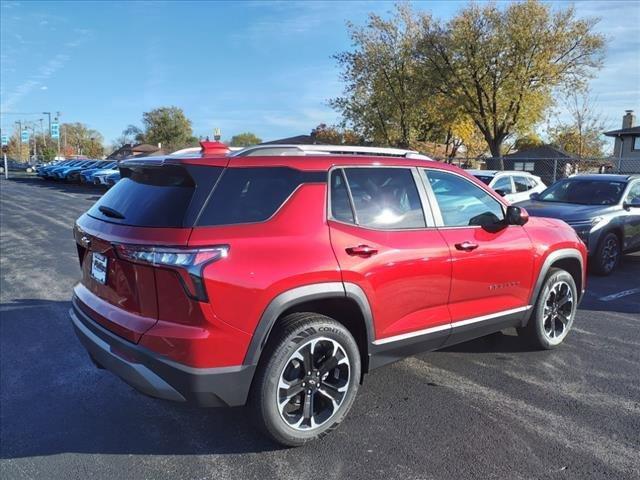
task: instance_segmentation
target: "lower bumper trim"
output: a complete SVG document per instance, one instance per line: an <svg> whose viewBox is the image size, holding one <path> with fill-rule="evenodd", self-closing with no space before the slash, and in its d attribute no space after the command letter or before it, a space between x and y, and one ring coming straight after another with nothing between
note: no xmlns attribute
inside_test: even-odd
<svg viewBox="0 0 640 480"><path fill-rule="evenodd" d="M246 403L256 366L248 365L208 368L198 368L178 363L120 337L109 331L91 319L77 304L79 300L74 297L69 314L76 334L94 362L115 374L140 392L158 398L181 402L187 402L209 407L224 406L240 406Z"/></svg>
<svg viewBox="0 0 640 480"><path fill-rule="evenodd" d="M163 399L184 402L186 399L170 385L144 365L130 362L112 353L110 346L87 328L78 318L72 308L70 314L76 332L81 342L93 359L104 368L116 374L123 380L138 390L148 395Z"/></svg>

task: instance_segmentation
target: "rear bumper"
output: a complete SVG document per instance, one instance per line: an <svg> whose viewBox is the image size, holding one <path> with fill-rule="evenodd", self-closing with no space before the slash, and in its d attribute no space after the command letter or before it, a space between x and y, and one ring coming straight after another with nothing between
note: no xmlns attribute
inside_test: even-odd
<svg viewBox="0 0 640 480"><path fill-rule="evenodd" d="M183 402L188 402L203 406L240 406L245 405L255 370L255 365L247 365L213 368L195 368L169 360L145 348L123 339L112 333L96 323L77 306L77 299L74 298L69 312L75 332L95 363L113 373L140 392L161 399Z"/></svg>

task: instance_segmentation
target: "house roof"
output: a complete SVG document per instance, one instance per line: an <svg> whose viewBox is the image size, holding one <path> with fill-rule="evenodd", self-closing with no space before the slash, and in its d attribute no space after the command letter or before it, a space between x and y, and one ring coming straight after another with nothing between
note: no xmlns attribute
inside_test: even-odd
<svg viewBox="0 0 640 480"><path fill-rule="evenodd" d="M112 159L119 160L133 155L138 156L147 156L153 154L161 155L165 153L164 151L160 149L156 146L148 144L136 144L138 145L125 144L110 154L106 159Z"/></svg>
<svg viewBox="0 0 640 480"><path fill-rule="evenodd" d="M626 135L640 135L640 126L634 126L636 127L632 127L615 130L607 132L604 133L605 136L610 136L612 137Z"/></svg>
<svg viewBox="0 0 640 480"><path fill-rule="evenodd" d="M530 160L556 158L571 159L575 157L561 149L555 147L551 145L543 145L541 146L525 149L505 156L504 158L515 159L525 159Z"/></svg>
<svg viewBox="0 0 640 480"><path fill-rule="evenodd" d="M138 144L131 147L131 151L133 152L150 153L159 151L161 149L157 146L148 144Z"/></svg>

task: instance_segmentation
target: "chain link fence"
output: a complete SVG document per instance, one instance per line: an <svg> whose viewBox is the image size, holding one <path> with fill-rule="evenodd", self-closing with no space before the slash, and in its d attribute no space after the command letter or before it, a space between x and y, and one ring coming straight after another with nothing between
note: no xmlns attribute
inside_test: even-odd
<svg viewBox="0 0 640 480"><path fill-rule="evenodd" d="M447 162L465 169L504 170L525 171L540 177L545 184L549 185L560 179L578 174L591 173L628 174L640 174L640 157L636 158L571 158L567 157L541 158L510 157L506 156L501 159L493 158L471 158L437 159L440 161Z"/></svg>

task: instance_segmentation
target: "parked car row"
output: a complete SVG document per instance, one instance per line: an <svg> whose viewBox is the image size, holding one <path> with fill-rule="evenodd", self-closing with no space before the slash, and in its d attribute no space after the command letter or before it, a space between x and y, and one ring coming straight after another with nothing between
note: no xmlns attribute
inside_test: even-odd
<svg viewBox="0 0 640 480"><path fill-rule="evenodd" d="M38 167L36 170L37 175L44 179L99 185L110 187L114 185L120 178L120 173L118 167L117 162L109 160L69 160L52 163Z"/></svg>

